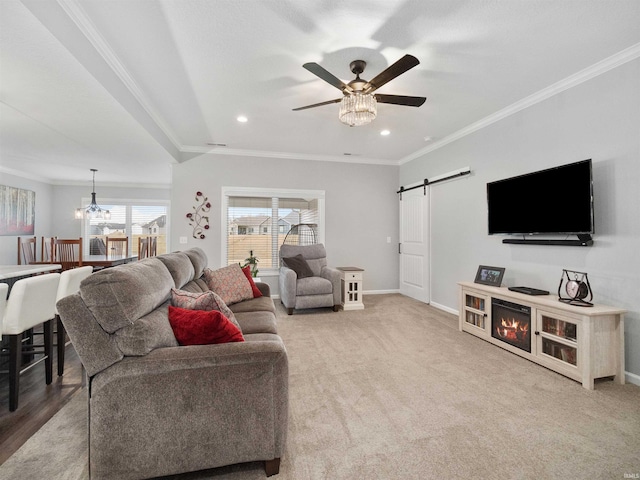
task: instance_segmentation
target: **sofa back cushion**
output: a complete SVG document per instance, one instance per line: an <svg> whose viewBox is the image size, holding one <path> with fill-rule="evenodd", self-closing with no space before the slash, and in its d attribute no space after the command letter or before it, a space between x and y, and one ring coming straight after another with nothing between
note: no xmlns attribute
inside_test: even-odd
<svg viewBox="0 0 640 480"><path fill-rule="evenodd" d="M162 255L155 257L163 263L169 271L174 280L176 288L180 288L194 278L198 278L195 275L195 270L192 262L189 256L183 252L176 252Z"/></svg>
<svg viewBox="0 0 640 480"><path fill-rule="evenodd" d="M164 304L138 319L130 325L116 331L112 336L119 350L126 356L142 356L146 355L157 348L179 346L168 320L168 308L170 301L164 302Z"/></svg>
<svg viewBox="0 0 640 480"><path fill-rule="evenodd" d="M156 257L152 257L137 262L102 270L88 277L81 283L80 294L84 302L102 328L108 333L112 333L132 323L161 305L169 298L171 289L176 285L172 276L161 260Z"/></svg>
<svg viewBox="0 0 640 480"><path fill-rule="evenodd" d="M194 247L187 250L183 252L190 258L195 270L194 278L200 278L208 264L208 260L206 255L204 251L198 247ZM179 288L178 286L175 287Z"/></svg>
<svg viewBox="0 0 640 480"><path fill-rule="evenodd" d="M182 288L179 289L193 293L200 293L205 292L210 290L204 279L205 278L197 278L180 287Z"/></svg>

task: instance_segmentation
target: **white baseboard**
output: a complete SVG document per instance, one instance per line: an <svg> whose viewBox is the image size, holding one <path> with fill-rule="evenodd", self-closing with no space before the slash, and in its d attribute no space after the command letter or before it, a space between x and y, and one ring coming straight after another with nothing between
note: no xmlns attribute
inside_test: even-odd
<svg viewBox="0 0 640 480"><path fill-rule="evenodd" d="M435 302L430 302L429 304L434 307L438 309L442 310L448 313L453 314L457 316L459 315L459 311L444 305L439 304Z"/></svg>
<svg viewBox="0 0 640 480"><path fill-rule="evenodd" d="M363 291L363 296L370 295L391 294L396 294L401 292L397 289L393 289L395 290L367 290Z"/></svg>
<svg viewBox="0 0 640 480"><path fill-rule="evenodd" d="M634 374L630 372L625 372L625 382L627 383L634 384L640 386L640 375Z"/></svg>
<svg viewBox="0 0 640 480"><path fill-rule="evenodd" d="M363 291L363 296L370 295L392 294L396 294L400 293L400 291L396 289L392 290L369 290ZM274 294L270 296L275 299L280 299L280 295L278 294Z"/></svg>

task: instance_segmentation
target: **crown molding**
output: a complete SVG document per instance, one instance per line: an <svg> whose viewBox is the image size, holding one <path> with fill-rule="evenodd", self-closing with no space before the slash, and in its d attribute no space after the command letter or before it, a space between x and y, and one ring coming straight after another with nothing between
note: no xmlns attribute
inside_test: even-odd
<svg viewBox="0 0 640 480"><path fill-rule="evenodd" d="M398 164L403 165L424 155L499 121L556 95L640 57L640 42L621 51L554 84L516 102L509 106L463 128L401 159Z"/></svg>
<svg viewBox="0 0 640 480"><path fill-rule="evenodd" d="M178 137L159 114L155 110L147 97L112 49L99 32L82 7L78 0L57 0L57 2L63 10L88 40L98 53L144 110L148 114L150 118L165 135L178 151L182 148L182 144Z"/></svg>
<svg viewBox="0 0 640 480"><path fill-rule="evenodd" d="M50 178L44 177L27 172L0 166L0 173L3 173L25 179L39 182L53 186L62 186L85 187L90 189L91 185L85 180L81 181L59 180L55 180ZM96 187L134 188L145 189L171 189L171 183L163 184L124 183L122 182L115 183L111 182L102 182L96 183Z"/></svg>
<svg viewBox="0 0 640 480"><path fill-rule="evenodd" d="M239 156L282 159L288 159L310 161L318 161L344 163L398 166L399 164L397 160L389 160L366 157L361 157L353 155L349 156L336 156L326 155L306 154L287 152L279 152L252 150L234 149L223 147L213 147L183 146L181 153L210 154L224 156Z"/></svg>
<svg viewBox="0 0 640 480"><path fill-rule="evenodd" d="M149 189L171 189L171 184L147 184L131 182L133 183L116 182L118 183L110 182L96 182L96 189L103 188L126 188ZM91 189L91 185L86 182L88 181L71 181L63 180L61 181L53 180L48 182L49 183L54 186L84 187Z"/></svg>
<svg viewBox="0 0 640 480"><path fill-rule="evenodd" d="M1 166L0 167L0 172L22 178L48 184L52 184L52 179L48 178L26 172L13 169Z"/></svg>

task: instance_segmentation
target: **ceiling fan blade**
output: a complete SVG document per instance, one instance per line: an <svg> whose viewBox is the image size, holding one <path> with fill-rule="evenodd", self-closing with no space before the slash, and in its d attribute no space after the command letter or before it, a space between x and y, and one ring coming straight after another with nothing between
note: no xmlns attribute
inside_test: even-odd
<svg viewBox="0 0 640 480"><path fill-rule="evenodd" d="M419 64L419 60L415 57L407 54L379 74L367 83L364 89L364 93L371 93L393 79Z"/></svg>
<svg viewBox="0 0 640 480"><path fill-rule="evenodd" d="M399 105L407 106L418 107L424 104L426 100L426 97L405 96L397 95L375 94L374 96L378 102L383 103Z"/></svg>
<svg viewBox="0 0 640 480"><path fill-rule="evenodd" d="M344 92L346 91L350 93L354 90L350 87L318 64L313 62L309 63L305 63L303 67L312 73L328 83Z"/></svg>
<svg viewBox="0 0 640 480"><path fill-rule="evenodd" d="M331 100L315 104L305 106L292 109L294 111L298 111L311 108L327 105L340 102L343 98L339 98L337 99Z"/></svg>

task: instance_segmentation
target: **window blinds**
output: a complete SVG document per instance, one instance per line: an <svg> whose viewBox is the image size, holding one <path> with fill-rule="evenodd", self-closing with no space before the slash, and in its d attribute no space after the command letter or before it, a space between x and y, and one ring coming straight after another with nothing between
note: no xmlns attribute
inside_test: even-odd
<svg viewBox="0 0 640 480"><path fill-rule="evenodd" d="M259 262L258 269L279 269L279 249L292 226L302 223L319 223L318 199L240 196L228 196L227 201L227 223L226 227L227 253L227 265L234 263L239 263L243 265L252 252Z"/></svg>

